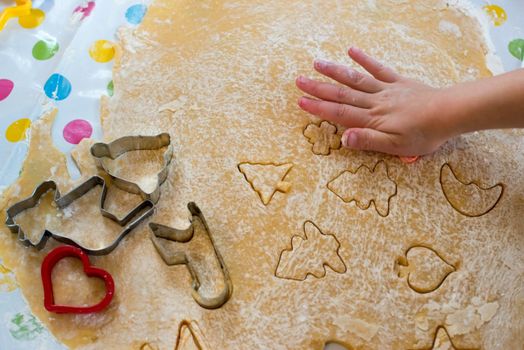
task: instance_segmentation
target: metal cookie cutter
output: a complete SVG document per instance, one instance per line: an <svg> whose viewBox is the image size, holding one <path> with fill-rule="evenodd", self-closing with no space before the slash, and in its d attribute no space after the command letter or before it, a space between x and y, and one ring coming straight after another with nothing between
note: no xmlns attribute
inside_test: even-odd
<svg viewBox="0 0 524 350"><path fill-rule="evenodd" d="M38 249L44 248L48 239L51 238L61 242L79 247L91 255L105 255L111 253L118 245L122 239L136 227L146 218L153 214L154 210L154 204L148 200L142 202L128 213L124 218L120 219L113 214L105 210L104 204L106 199L107 191L105 180L98 176L93 176L86 181L63 196L60 195L56 182L52 181L47 181L42 183L38 186L30 197L15 204L7 209L7 217L6 224L12 233L17 234L19 239L24 245L36 247ZM97 186L102 186L102 193L100 199L100 211L103 216L117 223L124 228L113 242L109 245L103 248L97 249L90 249L86 248L74 240L59 234L55 234L46 229L38 242L34 243L26 236L21 226L15 222L15 217L24 211L37 206L42 196L51 191L55 191L54 200L58 208L62 209L68 206L81 197L86 194Z"/></svg>
<svg viewBox="0 0 524 350"><path fill-rule="evenodd" d="M192 295L195 301L201 306L208 309L215 309L220 307L226 303L231 297L233 289L233 285L224 261L216 246L205 219L201 211L195 203L192 202L188 204L188 208L192 216L191 225L186 229L177 229L150 222L150 227L154 234L151 238L154 245L157 251L167 265L176 265L185 264L187 267L193 279L192 286L193 290ZM216 295L210 296L204 296L200 289L208 289L207 286L202 285L204 279L202 277L206 272L193 263L189 248L183 245L191 242L195 235L195 231L203 231L201 230L195 230L195 223L197 220L201 223L204 232L209 238L214 250L214 253L221 270L224 283L223 287ZM170 241L181 243L183 247L175 248L168 245Z"/></svg>
<svg viewBox="0 0 524 350"><path fill-rule="evenodd" d="M110 143L96 143L91 148L91 154L96 158L98 166L104 170L112 179L115 185L124 191L140 195L143 199L152 201L153 203L157 203L160 197L160 186L164 183L167 178L169 166L173 155L173 150L170 139L170 135L165 133L154 136L126 136L118 139ZM126 153L131 151L148 150L156 150L167 146L168 147L164 155L164 163L162 169L157 175L157 183L154 190L151 192L146 191L138 184L124 179L113 174L104 163L106 158L113 160Z"/></svg>
<svg viewBox="0 0 524 350"><path fill-rule="evenodd" d="M13 7L9 7L0 12L0 32L4 28L8 20L15 17L21 17L29 15L31 12L32 4L32 0L15 0L16 5Z"/></svg>

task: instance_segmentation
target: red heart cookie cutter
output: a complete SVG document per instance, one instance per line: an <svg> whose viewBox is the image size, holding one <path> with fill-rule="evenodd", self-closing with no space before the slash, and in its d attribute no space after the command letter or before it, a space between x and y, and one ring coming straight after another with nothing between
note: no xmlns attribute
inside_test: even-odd
<svg viewBox="0 0 524 350"><path fill-rule="evenodd" d="M85 252L79 248L72 246L65 245L56 248L49 253L44 259L41 268L41 274L44 291L44 306L49 312L60 313L72 313L83 314L99 312L106 308L110 303L114 295L114 282L112 277L107 271L91 266L89 258ZM104 298L98 303L94 305L86 307L71 306L59 305L55 304L51 277L54 266L62 259L68 257L75 257L81 259L85 274L90 277L96 277L101 279L105 282L106 294Z"/></svg>

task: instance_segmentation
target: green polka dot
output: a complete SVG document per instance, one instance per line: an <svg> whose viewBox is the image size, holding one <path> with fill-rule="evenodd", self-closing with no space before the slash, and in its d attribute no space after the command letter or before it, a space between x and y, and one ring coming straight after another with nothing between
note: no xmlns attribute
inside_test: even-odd
<svg viewBox="0 0 524 350"><path fill-rule="evenodd" d="M114 93L114 84L112 79L108 84L107 87L107 91L108 95L112 97Z"/></svg>
<svg viewBox="0 0 524 350"><path fill-rule="evenodd" d="M32 53L33 57L38 60L46 60L51 58L57 53L59 49L59 43L53 40L40 40L33 46Z"/></svg>
<svg viewBox="0 0 524 350"><path fill-rule="evenodd" d="M521 61L524 61L524 39L515 39L509 43L509 52L515 57Z"/></svg>
<svg viewBox="0 0 524 350"><path fill-rule="evenodd" d="M39 335L43 333L44 329L43 327L33 315L25 313L18 313L11 319L11 323L9 331L14 339L25 341L30 341L36 339Z"/></svg>

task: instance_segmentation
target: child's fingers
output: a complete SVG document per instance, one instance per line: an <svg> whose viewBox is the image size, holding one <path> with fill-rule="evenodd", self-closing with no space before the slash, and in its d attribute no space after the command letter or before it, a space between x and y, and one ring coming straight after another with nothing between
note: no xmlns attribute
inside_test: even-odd
<svg viewBox="0 0 524 350"><path fill-rule="evenodd" d="M320 73L354 89L370 93L375 93L380 91L385 87L384 83L370 76L361 73L351 68L341 65L321 60L316 60L313 67Z"/></svg>
<svg viewBox="0 0 524 350"><path fill-rule="evenodd" d="M325 101L320 101L305 97L302 97L299 101L299 105L303 110L321 118L347 127L364 127L369 124L370 118L368 110L348 105Z"/></svg>
<svg viewBox="0 0 524 350"><path fill-rule="evenodd" d="M383 132L377 130L365 128L353 128L345 130L341 140L344 147L357 150L361 150L374 151L391 154L397 154L397 150L395 144L391 141L391 136Z"/></svg>
<svg viewBox="0 0 524 350"><path fill-rule="evenodd" d="M341 85L337 85L315 81L301 75L296 82L297 87L307 94L314 96L322 100L324 100L341 103L363 108L372 108L372 103L370 97L371 95Z"/></svg>
<svg viewBox="0 0 524 350"><path fill-rule="evenodd" d="M385 66L381 63L370 56L366 54L360 49L355 47L351 47L348 52L349 56L357 63L360 65L368 72L376 78L384 82L392 83L398 80L399 76L390 68Z"/></svg>

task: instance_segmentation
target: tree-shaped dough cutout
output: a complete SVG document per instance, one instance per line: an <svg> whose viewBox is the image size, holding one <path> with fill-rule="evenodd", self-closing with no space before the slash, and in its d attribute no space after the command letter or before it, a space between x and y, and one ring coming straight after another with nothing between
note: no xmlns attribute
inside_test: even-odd
<svg viewBox="0 0 524 350"><path fill-rule="evenodd" d="M467 348L457 347L453 342L448 332L445 327L439 326L436 330L434 338L433 343L429 348L420 348L415 350L480 350L477 348Z"/></svg>
<svg viewBox="0 0 524 350"><path fill-rule="evenodd" d="M349 170L344 171L334 178L327 184L327 188L343 201L347 203L355 202L358 208L365 210L369 209L373 205L380 216L385 217L389 215L390 209L390 201L397 193L397 185L389 176L387 164L383 161L379 161L373 168L363 165L359 166L355 171Z"/></svg>
<svg viewBox="0 0 524 350"><path fill-rule="evenodd" d="M339 254L340 244L336 237L331 234L324 234L312 221L306 221L303 227L305 238L301 236L293 236L291 242L291 247L282 252L274 275L279 278L301 281L305 280L308 275L318 278L323 278L326 274L326 266L338 273L345 273L347 269L345 264Z"/></svg>
<svg viewBox="0 0 524 350"><path fill-rule="evenodd" d="M178 334L177 342L174 350L209 350L210 348L205 339L197 323L194 321L189 322L184 320L180 324Z"/></svg>
<svg viewBox="0 0 524 350"><path fill-rule="evenodd" d="M238 168L252 188L258 195L264 205L268 205L272 199L276 192L286 193L289 192L291 186L290 183L284 181L291 170L294 164L288 163L279 164L275 163L255 163L245 162L239 164Z"/></svg>

